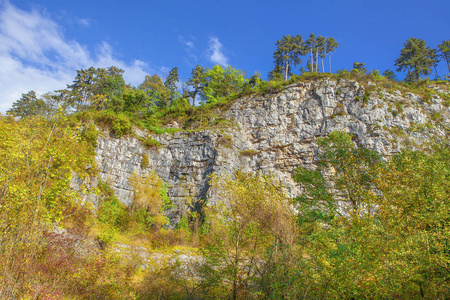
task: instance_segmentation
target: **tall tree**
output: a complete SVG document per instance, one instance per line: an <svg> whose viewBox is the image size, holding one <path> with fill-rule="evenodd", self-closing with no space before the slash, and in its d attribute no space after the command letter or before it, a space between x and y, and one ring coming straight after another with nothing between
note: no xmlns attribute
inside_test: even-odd
<svg viewBox="0 0 450 300"><path fill-rule="evenodd" d="M195 101L196 97L201 91L203 87L203 77L205 73L207 70L198 64L192 71L191 76L187 82L187 86L191 86L193 90L189 92L189 95L192 99L192 106L195 106Z"/></svg>
<svg viewBox="0 0 450 300"><path fill-rule="evenodd" d="M404 47L401 51L399 58L396 59L394 64L397 68L397 71L407 71L407 75L405 80L411 82L419 80L421 75L427 75L431 74L431 67L435 64L437 59L435 55L435 51L429 47L426 46L426 42L423 40L415 38L410 38L404 43Z"/></svg>
<svg viewBox="0 0 450 300"><path fill-rule="evenodd" d="M326 39L325 49L325 53L328 54L329 60L329 73L331 73L331 52L333 52L337 49L338 45L334 38L330 37Z"/></svg>
<svg viewBox="0 0 450 300"><path fill-rule="evenodd" d="M325 56L326 48L326 39L322 36L318 36L317 39L316 43L317 43L316 51L316 55L317 63L320 56L322 68L322 72L324 72L324 68L323 59ZM318 68L317 66L317 71L319 71Z"/></svg>
<svg viewBox="0 0 450 300"><path fill-rule="evenodd" d="M316 70L315 63L314 54L316 47L317 44L315 36L312 32L309 37L306 41L305 44L306 48L310 53L310 61L311 71L315 71Z"/></svg>
<svg viewBox="0 0 450 300"><path fill-rule="evenodd" d="M440 57L444 59L446 61L449 72L450 74L450 40L446 40L448 41L443 41L439 46L438 44L438 49Z"/></svg>
<svg viewBox="0 0 450 300"><path fill-rule="evenodd" d="M168 92L169 96L168 102L171 103L180 96L179 92L177 90L177 84L179 81L178 69L179 68L175 67L169 72L169 74L164 83L164 85L166 88Z"/></svg>
<svg viewBox="0 0 450 300"><path fill-rule="evenodd" d="M288 78L288 74L293 65L294 66L301 64L302 61L300 57L303 53L304 49L304 44L303 39L301 35L292 36L286 35L280 40L278 40L276 44L277 48L274 54L275 61L276 65L284 66L284 79L287 80Z"/></svg>
<svg viewBox="0 0 450 300"><path fill-rule="evenodd" d="M163 107L166 106L167 90L162 81L159 75L155 74L152 76L146 75L143 83L138 88L142 90L148 95L149 102L148 103L148 110L151 106L155 105L159 107Z"/></svg>

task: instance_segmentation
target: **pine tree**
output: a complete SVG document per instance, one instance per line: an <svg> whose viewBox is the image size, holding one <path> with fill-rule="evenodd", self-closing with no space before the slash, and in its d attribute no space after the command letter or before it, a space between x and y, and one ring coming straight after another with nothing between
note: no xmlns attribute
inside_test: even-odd
<svg viewBox="0 0 450 300"><path fill-rule="evenodd" d="M42 99L38 99L36 95L35 91L29 91L28 93L22 94L21 98L13 103L12 108L7 111L7 114L13 116L24 117L36 115L42 115L46 109L45 103Z"/></svg>
<svg viewBox="0 0 450 300"><path fill-rule="evenodd" d="M320 57L321 61L322 71L324 74L324 68L323 59L325 56L326 48L326 40L323 36L319 36L318 38L317 36L317 50L316 48L317 62L319 57Z"/></svg>
<svg viewBox="0 0 450 300"><path fill-rule="evenodd" d="M195 106L195 101L196 97L203 87L203 81L204 81L203 77L206 71L207 70L199 65L197 65L192 71L190 79L188 80L186 84L194 89L188 93L189 95L192 99L192 106Z"/></svg>
<svg viewBox="0 0 450 300"><path fill-rule="evenodd" d="M179 81L178 69L179 68L175 67L169 72L169 74L164 83L164 85L168 92L169 97L168 102L169 105L171 103L180 96L178 91L177 90L177 84Z"/></svg>
<svg viewBox="0 0 450 300"><path fill-rule="evenodd" d="M276 42L277 49L274 53L275 62L277 66L283 66L284 70L284 79L286 80L288 79L288 75L293 65L294 66L301 64L302 61L300 57L303 53L304 47L303 37L300 35L293 36L287 35L281 39Z"/></svg>
<svg viewBox="0 0 450 300"><path fill-rule="evenodd" d="M426 46L426 42L423 40L415 38L410 38L404 43L404 47L401 51L399 58L396 59L394 64L397 68L397 71L407 71L407 75L405 80L411 82L415 81L416 82L419 80L421 75L427 75L431 74L431 67L435 65L437 58L434 50Z"/></svg>
<svg viewBox="0 0 450 300"><path fill-rule="evenodd" d="M328 54L329 60L329 73L331 73L331 52L333 52L337 49L338 45L334 38L330 37L326 39L325 49L325 53Z"/></svg>
<svg viewBox="0 0 450 300"><path fill-rule="evenodd" d="M310 63L309 66L311 67L310 70L310 71L314 72L316 70L315 63L314 54L313 54L316 48L316 44L317 45L315 36L312 32L309 37L305 43L306 47L306 48L310 53L310 60L309 58Z"/></svg>
<svg viewBox="0 0 450 300"><path fill-rule="evenodd" d="M446 61L449 72L450 74L450 40L446 40L448 41L444 41L439 45L438 46L439 56L445 60Z"/></svg>

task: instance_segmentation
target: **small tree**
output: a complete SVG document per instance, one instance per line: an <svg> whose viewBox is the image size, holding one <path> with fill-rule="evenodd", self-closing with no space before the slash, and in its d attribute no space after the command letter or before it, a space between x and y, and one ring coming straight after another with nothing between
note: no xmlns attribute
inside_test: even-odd
<svg viewBox="0 0 450 300"><path fill-rule="evenodd" d="M361 62L354 62L353 65L353 69L356 70L361 73L365 74L367 71L366 66L365 68L365 63Z"/></svg>

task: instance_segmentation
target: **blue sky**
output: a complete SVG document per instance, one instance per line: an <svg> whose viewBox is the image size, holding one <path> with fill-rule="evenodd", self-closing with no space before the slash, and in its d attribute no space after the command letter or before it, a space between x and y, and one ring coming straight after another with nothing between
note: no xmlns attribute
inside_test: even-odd
<svg viewBox="0 0 450 300"><path fill-rule="evenodd" d="M181 80L187 80L193 67L198 64L208 67L218 64L231 66L246 71L250 76L256 71L260 71L264 79L273 67L273 56L276 41L286 34L300 34L306 39L310 33L335 38L339 43L339 47L332 55L333 71L344 68L350 69L354 61L365 62L368 69L395 70L393 64L406 40L411 37L424 39L428 46L435 47L444 40L450 39L450 0L379 0L375 1L353 0L296 1L234 0L187 1L183 0L148 1L118 1L88 0L66 1L56 0L24 1L0 0L0 92L0 112L4 113L21 94L33 89L39 94L63 88L72 81L77 69L91 67L106 67L112 65L125 69L125 80L135 86L142 82L146 74L158 74L164 77L172 67L178 67ZM448 72L442 62L438 70L441 75ZM404 74L399 73L398 77L403 78Z"/></svg>

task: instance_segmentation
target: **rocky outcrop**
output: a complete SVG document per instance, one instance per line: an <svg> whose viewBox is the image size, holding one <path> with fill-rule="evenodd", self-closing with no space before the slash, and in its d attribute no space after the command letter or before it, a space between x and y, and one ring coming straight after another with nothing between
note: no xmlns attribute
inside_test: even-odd
<svg viewBox="0 0 450 300"><path fill-rule="evenodd" d="M99 178L111 186L120 200L126 204L130 203L133 193L128 180L131 173L144 174L154 171L167 183L170 197L178 207L170 213L171 223L176 223L187 199L200 199L208 198L209 203L213 204L221 201L208 186L209 174L232 173L237 170L270 173L279 178L286 185L293 197L301 191L292 178L295 169L301 167L310 167L314 162L317 147L315 142L318 137L323 137L336 130L342 130L353 134L358 145L373 149L386 156L396 153L406 143L419 144L427 138L427 133L431 131L440 132L434 125L436 120L445 121L449 120L449 109L444 105L444 99L434 94L428 100L410 93L395 91L389 91L373 85L365 88L354 81L323 80L295 84L285 87L283 91L265 96L254 95L236 100L223 115L236 125L197 132L177 132L173 134L155 135L151 136L161 144L159 148L146 149L138 137L148 137L148 133L136 129L136 136L116 138L106 132L99 138L96 159L99 171ZM141 163L144 153L149 159L149 165L143 168ZM439 92L448 94L448 88Z"/></svg>

